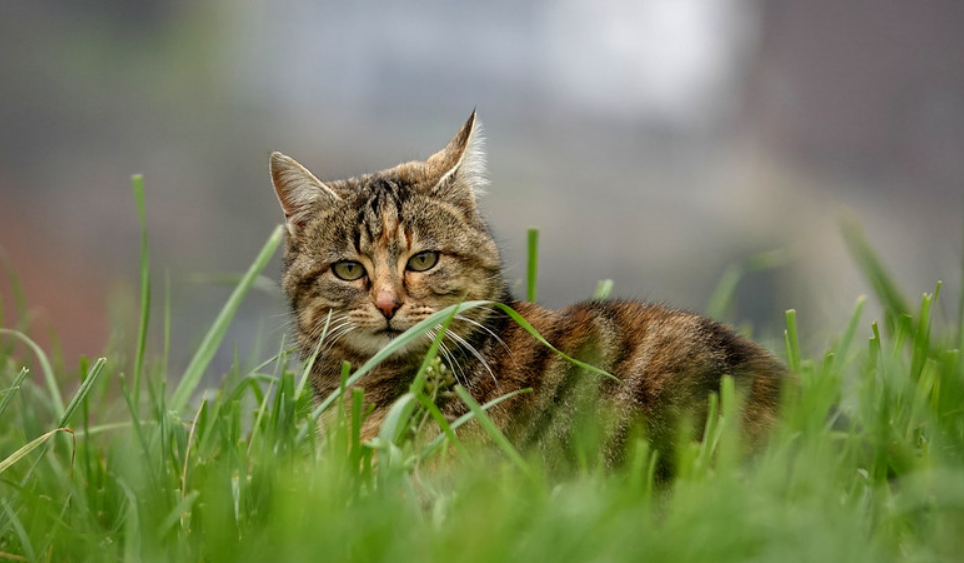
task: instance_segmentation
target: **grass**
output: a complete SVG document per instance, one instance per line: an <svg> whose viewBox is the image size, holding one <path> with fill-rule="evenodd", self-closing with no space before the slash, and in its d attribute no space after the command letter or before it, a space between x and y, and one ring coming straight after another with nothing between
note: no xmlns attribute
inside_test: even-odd
<svg viewBox="0 0 964 563"><path fill-rule="evenodd" d="M615 561L925 561L958 559L964 527L964 359L961 354L962 320L935 319L940 286L913 311L858 228L851 225L844 234L885 312L883 326L862 318L866 299L857 299L851 320L824 353L808 357L796 338L796 312L788 312L785 356L798 372L798 384L788 390L779 426L765 450L749 459L741 455L735 420L737 400L729 381L713 403L703 442L684 444L677 453L678 476L670 483L655 484L654 471L660 453L636 438L625 463L611 469L583 450L573 466L562 472L513 447L487 420L485 409L457 387L455 393L470 404L471 416L447 422L432 402L446 375L433 346L409 392L396 403L375 441L360 443L358 430L366 415L360 393L344 390L374 364L345 369L341 395L315 406L305 379L308 369L292 359L286 342L276 343L272 356L249 368L236 363L222 375L218 389L199 395L199 386L238 306L281 240L275 230L203 338L184 374L166 373L167 333L161 358L146 345L151 294L146 230L142 233L141 310L135 350L81 363L73 373L54 366L17 320L0 332L0 560L121 560L298 561L302 560ZM457 430L473 416L492 437L489 448L474 444ZM726 275L710 306L723 313L739 276ZM312 432L318 415L342 400L324 437ZM449 321L455 311L446 309L417 331ZM529 291L535 293L535 234L531 248ZM136 200L144 222L143 186L135 179ZM15 294L12 307L19 317L28 309ZM612 284L603 282L596 295L607 295ZM111 358L133 356L131 364Z"/></svg>

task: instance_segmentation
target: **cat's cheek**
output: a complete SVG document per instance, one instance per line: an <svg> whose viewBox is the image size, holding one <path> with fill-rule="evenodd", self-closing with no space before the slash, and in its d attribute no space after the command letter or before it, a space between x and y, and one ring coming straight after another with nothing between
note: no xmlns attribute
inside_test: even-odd
<svg viewBox="0 0 964 563"><path fill-rule="evenodd" d="M367 293L364 281L357 280L349 282L335 278L333 274L329 273L325 275L332 278L323 278L319 284L321 293L328 299L344 306L352 306L358 303Z"/></svg>

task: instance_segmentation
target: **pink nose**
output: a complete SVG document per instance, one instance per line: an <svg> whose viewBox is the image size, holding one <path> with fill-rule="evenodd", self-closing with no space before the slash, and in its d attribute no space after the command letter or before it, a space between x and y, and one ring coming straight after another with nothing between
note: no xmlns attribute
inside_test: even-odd
<svg viewBox="0 0 964 563"><path fill-rule="evenodd" d="M379 293L374 305L382 312L386 319L391 319L402 304L397 300L395 294L390 291L384 290Z"/></svg>

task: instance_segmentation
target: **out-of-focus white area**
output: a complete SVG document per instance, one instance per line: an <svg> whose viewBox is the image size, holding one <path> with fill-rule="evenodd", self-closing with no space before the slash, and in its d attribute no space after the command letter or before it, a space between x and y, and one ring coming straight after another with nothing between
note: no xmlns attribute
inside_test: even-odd
<svg viewBox="0 0 964 563"><path fill-rule="evenodd" d="M281 216L267 177L267 154L276 149L294 156L324 179L348 176L427 156L445 144L475 106L485 124L491 184L482 204L503 248L510 279L525 278L525 229L541 228L540 301L556 307L588 297L600 278L614 278L616 295L667 302L702 312L724 269L762 251L783 250L785 265L744 279L732 322L752 322L759 333L780 334L784 309L798 308L807 339L818 344L840 329L857 295L869 291L844 249L838 227L842 214L858 219L912 301L944 279L945 308L952 312L960 281L964 190L964 4L951 0L857 2L853 0L626 0L468 3L443 1L378 3L325 1L99 2L67 3L38 0L0 6L0 243L22 279L38 333L55 326L67 356L101 351L117 318L131 315L114 296L134 293L138 264L138 223L128 176L144 173L156 291L171 280L176 355L186 353L223 303L227 288L190 282L192 274L242 271ZM245 351L259 331L280 337L285 327L284 302L276 296L261 293L251 298L229 339ZM11 285L0 280L5 327L13 322Z"/></svg>

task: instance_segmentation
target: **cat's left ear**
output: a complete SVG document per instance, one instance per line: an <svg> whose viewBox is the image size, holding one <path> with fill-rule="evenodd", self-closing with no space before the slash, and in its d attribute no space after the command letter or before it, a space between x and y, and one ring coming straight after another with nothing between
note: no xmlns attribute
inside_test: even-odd
<svg viewBox="0 0 964 563"><path fill-rule="evenodd" d="M273 184L286 219L286 225L290 234L295 235L298 229L303 226L310 216L312 211L320 207L335 205L342 200L334 191L319 180L308 170L292 158L278 152L273 152L270 157L270 171Z"/></svg>
<svg viewBox="0 0 964 563"><path fill-rule="evenodd" d="M474 111L459 131L443 149L430 157L425 163L435 184L430 191L431 195L448 201L469 212L476 212L476 195L482 193L487 182L485 178L485 157L481 127Z"/></svg>

